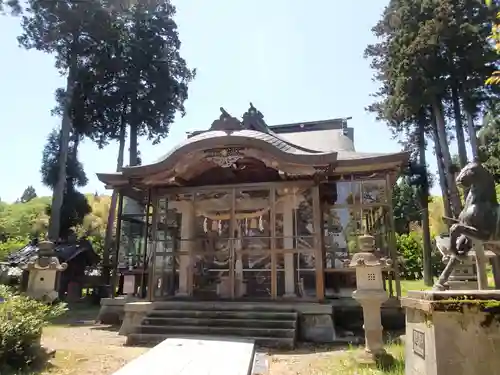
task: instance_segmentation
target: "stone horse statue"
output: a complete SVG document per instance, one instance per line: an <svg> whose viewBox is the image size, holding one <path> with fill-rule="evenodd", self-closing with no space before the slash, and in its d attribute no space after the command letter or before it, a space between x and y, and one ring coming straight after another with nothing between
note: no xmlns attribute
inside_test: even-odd
<svg viewBox="0 0 500 375"><path fill-rule="evenodd" d="M484 259L484 251L482 245L485 242L495 242L500 240L500 218L499 205L496 196L494 179L490 173L477 161L473 161L465 166L460 172L456 179L457 185L463 187L466 191L468 190L464 208L459 215L458 219L448 218L444 218L455 222L450 228L449 239L450 237L450 253L452 254L445 269L437 282L434 286L434 290L441 290L445 289L445 284L455 267L467 254L473 248L473 243L477 244L475 248L477 260L481 255ZM485 271L478 266L478 272Z"/></svg>

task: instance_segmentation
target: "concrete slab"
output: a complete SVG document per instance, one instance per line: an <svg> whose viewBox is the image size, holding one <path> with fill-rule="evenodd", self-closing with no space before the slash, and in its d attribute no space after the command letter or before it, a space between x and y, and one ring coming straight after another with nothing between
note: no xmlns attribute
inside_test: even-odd
<svg viewBox="0 0 500 375"><path fill-rule="evenodd" d="M134 360L113 374L116 375L136 375L140 374L161 375L250 375L254 363L255 345L253 341L243 340L226 340L217 338L189 339L176 339L172 338L165 340L140 357Z"/></svg>

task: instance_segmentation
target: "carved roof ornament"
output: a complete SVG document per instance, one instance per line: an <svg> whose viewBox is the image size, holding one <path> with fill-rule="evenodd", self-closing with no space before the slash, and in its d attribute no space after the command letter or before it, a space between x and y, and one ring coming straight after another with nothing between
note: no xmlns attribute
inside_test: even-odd
<svg viewBox="0 0 500 375"><path fill-rule="evenodd" d="M355 253L349 263L349 267L370 267L379 266L384 267L393 265L391 259L382 258L375 254L375 238L368 234L366 234L358 237L359 252Z"/></svg>
<svg viewBox="0 0 500 375"><path fill-rule="evenodd" d="M223 168L229 168L234 166L237 161L244 157L244 155L241 148L223 148L221 149L217 149L209 150L205 151L206 159L211 162Z"/></svg>
<svg viewBox="0 0 500 375"><path fill-rule="evenodd" d="M244 113L243 117L251 117L255 116L257 118L261 120L263 120L264 117L263 114L254 107L253 103L250 102L250 106L248 110Z"/></svg>
<svg viewBox="0 0 500 375"><path fill-rule="evenodd" d="M225 131L229 132L236 131L244 129L244 127L238 119L230 115L225 109L221 107L220 109L221 113L220 118L214 121L211 126L210 130L215 131Z"/></svg>

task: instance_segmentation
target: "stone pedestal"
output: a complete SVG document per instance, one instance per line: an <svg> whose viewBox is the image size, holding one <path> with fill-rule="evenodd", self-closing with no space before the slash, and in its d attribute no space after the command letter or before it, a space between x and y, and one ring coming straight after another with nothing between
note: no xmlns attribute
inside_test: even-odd
<svg viewBox="0 0 500 375"><path fill-rule="evenodd" d="M500 291L496 290L472 291L410 291L407 297L401 299L401 305L406 308L406 340L405 351L406 375L445 375L500 374Z"/></svg>
<svg viewBox="0 0 500 375"><path fill-rule="evenodd" d="M448 282L449 289L454 290L477 290L478 286L477 275L474 268L474 259L467 259L458 265L454 270L450 276Z"/></svg>
<svg viewBox="0 0 500 375"><path fill-rule="evenodd" d="M475 242L473 248L461 262L456 265L451 274L445 286L451 290L468 290L487 289L488 282L485 270L485 264L487 259L491 259L497 255L490 250L483 248L484 244ZM435 237L436 246L443 257L443 261L446 265L450 258L451 254L449 250L450 246L450 240L448 235L442 235ZM483 273L479 272L479 268L483 268ZM478 280L478 275L482 279ZM479 251L476 251L479 246Z"/></svg>

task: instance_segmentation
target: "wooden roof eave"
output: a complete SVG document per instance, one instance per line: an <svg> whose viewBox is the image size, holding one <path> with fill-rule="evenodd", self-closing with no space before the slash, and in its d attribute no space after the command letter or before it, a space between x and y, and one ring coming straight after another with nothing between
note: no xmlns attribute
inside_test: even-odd
<svg viewBox="0 0 500 375"><path fill-rule="evenodd" d="M99 180L100 181L105 184L106 188L108 189L112 189L116 188L120 186L124 186L129 185L129 182L127 178L120 172L117 172L113 173L98 173L96 174Z"/></svg>
<svg viewBox="0 0 500 375"><path fill-rule="evenodd" d="M366 157L367 158L345 159L339 159L336 167L335 172L356 172L366 170L368 171L373 170L382 170L399 169L409 161L410 153L408 152L401 152L399 153L389 154Z"/></svg>
<svg viewBox="0 0 500 375"><path fill-rule="evenodd" d="M165 158L154 164L124 168L123 175L127 177L144 177L148 175L175 168L183 158L190 154L201 151L220 148L227 148L240 147L249 150L255 149L264 152L285 163L310 166L321 165L325 165L333 163L337 160L337 152L312 154L302 153L293 153L285 151L276 147L272 144L261 139L229 135L203 139L198 141L186 144L176 149Z"/></svg>

